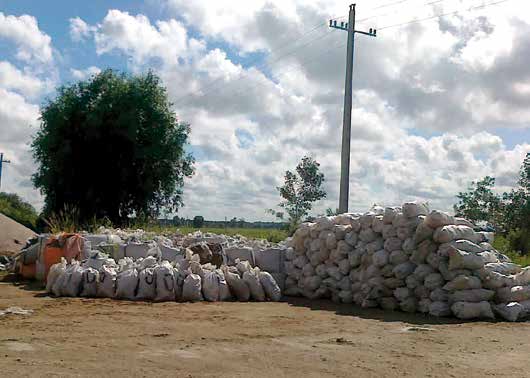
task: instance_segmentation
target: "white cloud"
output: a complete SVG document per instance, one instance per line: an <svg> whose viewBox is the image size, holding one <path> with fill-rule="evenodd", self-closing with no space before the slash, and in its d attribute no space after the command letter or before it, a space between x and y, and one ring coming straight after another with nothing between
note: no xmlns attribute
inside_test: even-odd
<svg viewBox="0 0 530 378"><path fill-rule="evenodd" d="M26 74L18 69L10 63L5 61L0 61L0 87L5 89L17 91L26 96L30 97L34 97L41 93L46 87L46 83L42 81L38 78L30 74Z"/></svg>
<svg viewBox="0 0 530 378"><path fill-rule="evenodd" d="M188 38L186 28L176 20L162 21L156 21L156 27L152 25L147 17L143 15L132 16L128 13L117 10L110 10L95 33L96 50L98 54L108 53L114 51L121 51L132 57L135 63L141 64L147 62L151 58L160 58L166 63L178 64L179 59L186 59L193 49L201 50L203 46Z"/></svg>
<svg viewBox="0 0 530 378"><path fill-rule="evenodd" d="M81 70L70 68L70 72L73 78L77 80L83 80L88 78L101 72L101 69L95 66L91 66L83 70L82 68Z"/></svg>
<svg viewBox="0 0 530 378"><path fill-rule="evenodd" d="M0 38L5 38L16 44L17 48L16 58L29 63L36 59L40 63L49 63L53 60L51 42L51 38L40 30L37 21L33 16L23 15L18 17L10 15L5 15L0 11Z"/></svg>
<svg viewBox="0 0 530 378"><path fill-rule="evenodd" d="M328 30L325 23L329 15L342 15L348 10L342 2L260 0L203 2L168 0L163 19L150 21L145 15L110 9L98 24L89 25L80 18L69 20L72 39L94 38L97 55L114 54L122 57L132 72L142 72L151 67L161 76L180 119L192 124L191 147L198 159L196 176L186 182L184 216L203 215L212 220L236 216L251 219L266 219L265 209L274 206L280 199L275 187L281 184L285 170L294 168L302 156L309 153L319 161L326 178L327 199L317 203L314 213L323 213L326 207L336 208L338 193L344 76L344 32ZM526 128L530 127L530 114L528 110L530 71L525 63L530 56L530 17L514 8L498 7L380 31L377 39L360 37L356 41L352 135L350 202L352 210L365 210L374 203L395 204L412 198L429 200L434 207L450 210L456 195L472 181L489 174L498 177L499 190L507 190L515 183L518 169L530 145L524 141L509 147L493 131L504 126ZM359 24L359 28L378 27L408 21L413 14L420 18L468 6L477 2L450 0L426 8L423 1L415 0L398 7L369 10L361 1L358 6L359 18L382 13L387 14ZM33 124L36 110L15 92L30 91L31 85L14 75L4 77L6 98L4 111L18 105L22 119L9 119L9 125ZM83 69L69 68L73 78L80 79L96 72L97 66ZM369 3L373 7L387 3L382 0ZM24 75L27 71L15 68L14 74ZM16 136L28 141L27 133ZM10 155L19 154L11 146ZM321 27L304 34L321 23Z"/></svg>
<svg viewBox="0 0 530 378"><path fill-rule="evenodd" d="M167 86L179 117L192 125L191 143L198 159L196 176L186 182L184 215L192 216L200 213L215 220L236 215L258 220L266 217L264 210L280 201L274 186L280 185L284 170L293 169L304 154L310 153L318 160L325 175L328 198L317 205L315 212L323 212L326 207L336 207L340 166L340 147L342 116L342 95L344 68L343 50L337 48L345 36L322 29L300 43L314 40L285 59L270 65L262 72L263 66L249 68L233 62L221 47L206 51L204 41L191 39L182 21L200 31L206 40L213 39L232 44L240 54L259 49L274 49L286 37L293 40L303 35L305 26L326 18L326 12L339 7L338 3L327 3L324 11L309 2L222 2L214 4L193 3L170 0L169 5L183 19L152 22L144 16L114 10L109 12L96 32L96 43L99 55L116 51L125 54L133 70L143 70L151 59L157 58L162 62L156 68ZM401 30L387 30L374 40L358 39L354 81L355 85L352 130L351 204L355 210L363 210L375 202L393 204L412 198L427 199L437 207L450 210L456 194L474 180L488 174L514 178L527 144L521 144L512 149L506 147L498 136L480 129L493 120L501 120L510 109L504 102L496 108L488 87L495 83L482 83L477 73L469 72L470 54L461 43L463 37L472 45L480 28L469 28L456 17L449 26L436 22L413 24ZM441 136L427 137L410 135L411 131L436 130ZM516 45L508 50L494 50L497 57L514 53ZM504 159L511 162L509 172L505 172L499 162ZM486 62L490 70L496 67L497 58ZM330 47L336 50L336 54L321 57ZM269 60L274 63L282 53L275 53ZM473 59L483 63L482 56L474 55ZM238 133L246 138L242 143Z"/></svg>
<svg viewBox="0 0 530 378"><path fill-rule="evenodd" d="M70 36L73 41L78 42L83 40L86 38L90 37L91 33L92 33L98 28L88 24L83 20L79 16L74 18L70 18Z"/></svg>
<svg viewBox="0 0 530 378"><path fill-rule="evenodd" d="M39 113L38 106L29 103L19 94L0 88L0 151L4 153L4 157L12 162L9 164L5 164L2 176L2 191L18 193L24 198L39 207L42 205L42 197L36 192L31 183L31 176L33 172L34 166L29 149L29 143L31 136L36 132L37 128Z"/></svg>

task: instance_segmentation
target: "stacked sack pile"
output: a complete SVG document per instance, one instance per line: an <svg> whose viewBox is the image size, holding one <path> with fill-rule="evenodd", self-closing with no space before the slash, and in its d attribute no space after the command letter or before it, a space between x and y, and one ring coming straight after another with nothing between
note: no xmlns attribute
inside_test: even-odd
<svg viewBox="0 0 530 378"><path fill-rule="evenodd" d="M203 301L226 301L230 300L247 301L251 300L260 301L270 300L277 301L281 299L281 291L272 276L256 267L252 267L249 262L237 260L235 266L224 265L219 268L209 263L201 266L199 256L187 249L186 256L173 262L163 261L153 256L134 260L129 257L119 260L117 264L115 260L100 253L80 262L75 260L68 264L65 259L51 267L47 280L46 290L55 296L117 298L117 299L190 302Z"/></svg>
<svg viewBox="0 0 530 378"><path fill-rule="evenodd" d="M427 204L408 202L401 207L385 208L376 207L366 214L345 214L317 219L314 223L303 223L296 231L286 252L285 270L287 274L285 295L302 296L312 299L329 298L337 302L354 303L363 307L380 307L386 310L427 313L436 316L455 316L462 319L485 318L494 318L496 314L510 321L522 319L530 314L530 268L522 268L494 249L491 245L492 234L474 231L470 222L438 211L429 212Z"/></svg>

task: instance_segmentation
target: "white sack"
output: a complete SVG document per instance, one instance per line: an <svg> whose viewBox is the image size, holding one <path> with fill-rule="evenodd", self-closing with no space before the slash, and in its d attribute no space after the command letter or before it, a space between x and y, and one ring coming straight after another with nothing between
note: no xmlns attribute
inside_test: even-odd
<svg viewBox="0 0 530 378"><path fill-rule="evenodd" d="M435 316L439 317L443 317L450 316L452 313L451 309L448 303L443 301L434 301L430 304L429 309L429 314Z"/></svg>
<svg viewBox="0 0 530 378"><path fill-rule="evenodd" d="M259 268L256 268L248 271L243 274L243 279L249 287L252 299L259 301L265 301L265 293L259 279Z"/></svg>
<svg viewBox="0 0 530 378"><path fill-rule="evenodd" d="M467 226L447 225L448 226L443 226L436 229L433 235L434 241L441 244L450 242L454 240L462 240L460 239L468 240L474 242L478 242L482 240L481 236L477 235L472 228Z"/></svg>
<svg viewBox="0 0 530 378"><path fill-rule="evenodd" d="M182 296L182 301L187 301L194 302L203 300L201 289L201 276L191 273L184 279L183 285Z"/></svg>
<svg viewBox="0 0 530 378"><path fill-rule="evenodd" d="M495 313L499 315L506 320L514 322L525 316L526 313L524 307L520 303L516 302L512 302L508 303L504 303L492 306Z"/></svg>
<svg viewBox="0 0 530 378"><path fill-rule="evenodd" d="M104 298L114 298L115 294L117 274L116 270L114 266L104 266L99 270L99 276L97 288L97 297Z"/></svg>
<svg viewBox="0 0 530 378"><path fill-rule="evenodd" d="M220 296L219 285L219 277L214 271L204 270L202 281L202 293L205 300L212 302L219 301Z"/></svg>
<svg viewBox="0 0 530 378"><path fill-rule="evenodd" d="M224 273L226 281L229 287L231 292L235 295L236 299L241 302L245 302L249 301L250 297L250 290L248 286L245 281L243 281L239 275L232 273L225 269ZM287 286L287 281L286 284Z"/></svg>
<svg viewBox="0 0 530 378"><path fill-rule="evenodd" d="M155 267L149 267L140 271L138 275L138 287L137 292L136 299L141 300L153 300L156 295L156 286Z"/></svg>
<svg viewBox="0 0 530 378"><path fill-rule="evenodd" d="M524 301L530 299L530 286L516 286L512 287L506 287L500 288L496 290L496 298L497 302L505 303L506 302L519 302Z"/></svg>
<svg viewBox="0 0 530 378"><path fill-rule="evenodd" d="M116 279L116 297L122 299L127 299L134 300L136 296L136 290L138 286L139 280L137 269L129 267L119 272Z"/></svg>
<svg viewBox="0 0 530 378"><path fill-rule="evenodd" d="M67 269L66 278L61 288L61 295L71 297L77 297L80 293L83 276L84 268L81 267L78 261L73 261L71 265L71 269Z"/></svg>
<svg viewBox="0 0 530 378"><path fill-rule="evenodd" d="M489 301L494 297L495 293L494 291L485 289L471 289L469 290L462 290L456 291L450 294L449 295L449 302L478 302Z"/></svg>
<svg viewBox="0 0 530 378"><path fill-rule="evenodd" d="M272 276L267 272L259 271L259 279L267 298L273 301L279 301L281 298L281 291L279 287Z"/></svg>
<svg viewBox="0 0 530 378"><path fill-rule="evenodd" d="M481 289L481 282L479 278L474 276L468 276L460 275L451 281L446 284L443 288L448 291L464 290L473 289Z"/></svg>
<svg viewBox="0 0 530 378"><path fill-rule="evenodd" d="M461 251L453 247L449 252L449 270L462 269L476 270L481 268L484 266L484 262L481 256L467 252Z"/></svg>
<svg viewBox="0 0 530 378"><path fill-rule="evenodd" d="M80 295L82 297L97 297L97 289L99 278L99 271L91 267L89 267L84 270L82 278L82 283L81 285L82 289Z"/></svg>
<svg viewBox="0 0 530 378"><path fill-rule="evenodd" d="M174 269L168 261L163 261L161 264L155 267L154 272L155 277L156 281L156 294L154 300L158 302L167 301L173 301L176 299L175 288L175 278Z"/></svg>
<svg viewBox="0 0 530 378"><path fill-rule="evenodd" d="M61 262L55 264L51 266L49 271L48 273L46 285L46 292L48 293L52 293L52 290L53 286L60 275L64 273L66 269L66 260L63 258L61 258Z"/></svg>
<svg viewBox="0 0 530 378"><path fill-rule="evenodd" d="M484 318L494 319L494 315L492 311L491 306L489 302L484 301L476 303L470 302L457 302L452 305L451 309L455 316L461 319L465 319Z"/></svg>

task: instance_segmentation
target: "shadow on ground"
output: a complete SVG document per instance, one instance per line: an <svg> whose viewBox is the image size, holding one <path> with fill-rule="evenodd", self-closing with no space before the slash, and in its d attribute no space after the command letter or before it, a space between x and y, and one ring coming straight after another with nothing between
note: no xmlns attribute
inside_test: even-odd
<svg viewBox="0 0 530 378"><path fill-rule="evenodd" d="M418 313L407 313L399 311L388 311L378 308L363 308L354 304L349 304L335 303L328 299L311 300L306 298L296 297L283 297L281 301L291 306L308 308L314 311L329 311L341 316L347 316L375 320L383 322L398 322L407 323L415 325L433 325L454 324L469 323L469 321L452 318L435 317ZM35 293L34 297L45 297L50 296L44 290L42 284L36 281L25 281L21 280L15 275L9 274L0 277L0 282L8 282L21 289ZM124 304L134 304L143 303L147 305L153 305L153 302L120 300ZM83 298L84 301L99 300L104 299L87 298ZM494 320L481 320L484 322L498 322Z"/></svg>
<svg viewBox="0 0 530 378"><path fill-rule="evenodd" d="M399 311L388 311L378 308L363 308L354 304L343 304L335 303L330 300L321 299L317 300L311 300L306 298L292 297L285 297L281 300L287 303L291 306L302 307L308 308L315 311L329 311L335 313L336 315L356 317L366 319L377 320L383 322L400 322L418 325L431 325L454 324L466 323L470 322L454 318L446 318L420 314L421 313L407 313ZM495 322L493 321L485 321L488 322Z"/></svg>
<svg viewBox="0 0 530 378"><path fill-rule="evenodd" d="M20 277L14 274L6 274L0 278L0 282L10 283L14 286L27 291L36 292L35 297L43 297L48 295L44 292L44 288L42 283L36 281L26 280L20 280Z"/></svg>

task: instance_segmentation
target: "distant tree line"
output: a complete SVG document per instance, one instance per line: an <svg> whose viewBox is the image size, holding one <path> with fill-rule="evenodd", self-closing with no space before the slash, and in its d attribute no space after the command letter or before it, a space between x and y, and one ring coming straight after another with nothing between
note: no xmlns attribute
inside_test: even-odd
<svg viewBox="0 0 530 378"><path fill-rule="evenodd" d="M211 228L250 228L273 229L282 229L286 227L287 223L285 222L275 222L259 221L251 222L247 221L243 218L238 218L234 217L229 220L224 221L210 220L206 220L201 216L196 216L193 218L188 218L176 216L171 219L158 219L159 224L164 225L180 226L202 228L200 227Z"/></svg>

